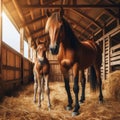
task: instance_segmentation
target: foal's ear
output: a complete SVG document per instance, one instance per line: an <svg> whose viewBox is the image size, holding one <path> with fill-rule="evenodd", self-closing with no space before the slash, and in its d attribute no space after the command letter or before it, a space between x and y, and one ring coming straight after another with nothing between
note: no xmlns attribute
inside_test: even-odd
<svg viewBox="0 0 120 120"><path fill-rule="evenodd" d="M45 12L46 16L49 17L51 16L51 14L48 10L48 8Z"/></svg>

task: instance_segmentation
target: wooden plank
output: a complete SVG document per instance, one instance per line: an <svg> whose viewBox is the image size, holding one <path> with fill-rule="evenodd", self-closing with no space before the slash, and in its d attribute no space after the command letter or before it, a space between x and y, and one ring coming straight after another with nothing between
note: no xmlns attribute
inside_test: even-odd
<svg viewBox="0 0 120 120"><path fill-rule="evenodd" d="M119 44L117 45L116 45L110 48L112 49L109 50L113 51L119 48L120 48L120 44Z"/></svg>
<svg viewBox="0 0 120 120"><path fill-rule="evenodd" d="M120 61L115 61L113 62L112 62L109 64L113 66L114 65L120 65Z"/></svg>
<svg viewBox="0 0 120 120"><path fill-rule="evenodd" d="M120 51L116 51L118 52L111 53L111 57L117 56L120 55Z"/></svg>
<svg viewBox="0 0 120 120"><path fill-rule="evenodd" d="M119 4L114 4L116 5L109 4L105 5L105 4L100 5L100 4L91 5L87 5L83 4L84 5L80 4L81 5L76 4L78 5L62 5L62 6L64 9L68 9L73 8L71 9L76 8L74 9L79 8L119 8ZM49 8L53 9L51 8L57 9L61 8L61 5L56 5L58 4L54 5L21 5L21 7L27 9L25 8L30 9L41 9L39 8L46 9L51 9Z"/></svg>
<svg viewBox="0 0 120 120"><path fill-rule="evenodd" d="M112 57L111 60L111 61L118 60L119 59L120 61L120 56L114 56L116 57Z"/></svg>

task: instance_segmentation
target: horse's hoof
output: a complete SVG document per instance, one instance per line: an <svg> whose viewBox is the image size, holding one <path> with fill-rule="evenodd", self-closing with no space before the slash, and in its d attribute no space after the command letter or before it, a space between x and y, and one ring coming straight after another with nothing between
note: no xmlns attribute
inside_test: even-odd
<svg viewBox="0 0 120 120"><path fill-rule="evenodd" d="M79 104L83 104L84 102L84 100L80 100L79 103Z"/></svg>
<svg viewBox="0 0 120 120"><path fill-rule="evenodd" d="M67 111L72 110L72 106L69 106L69 104L66 108Z"/></svg>
<svg viewBox="0 0 120 120"><path fill-rule="evenodd" d="M100 99L99 104L103 104L103 102L105 101L101 100Z"/></svg>
<svg viewBox="0 0 120 120"><path fill-rule="evenodd" d="M41 105L38 105L38 108L41 108Z"/></svg>
<svg viewBox="0 0 120 120"><path fill-rule="evenodd" d="M36 103L36 100L33 100L34 103Z"/></svg>
<svg viewBox="0 0 120 120"><path fill-rule="evenodd" d="M77 112L72 112L72 117L79 115L79 114L78 110Z"/></svg>
<svg viewBox="0 0 120 120"><path fill-rule="evenodd" d="M48 111L51 111L51 108L49 106Z"/></svg>

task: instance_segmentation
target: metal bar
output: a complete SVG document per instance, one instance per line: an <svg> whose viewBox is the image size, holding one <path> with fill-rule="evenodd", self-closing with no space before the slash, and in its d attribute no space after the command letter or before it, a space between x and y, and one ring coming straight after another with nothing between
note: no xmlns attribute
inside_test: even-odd
<svg viewBox="0 0 120 120"><path fill-rule="evenodd" d="M63 9L68 9L73 8L71 9L76 8L74 9L81 8L119 8L120 6L120 4L113 4L115 5L111 4L108 4L104 5L106 4L102 5L97 5L99 4L95 5L86 5L82 4L84 5L21 5L22 8L33 9L41 9L39 8L45 9L52 8L57 9L61 7L65 8Z"/></svg>

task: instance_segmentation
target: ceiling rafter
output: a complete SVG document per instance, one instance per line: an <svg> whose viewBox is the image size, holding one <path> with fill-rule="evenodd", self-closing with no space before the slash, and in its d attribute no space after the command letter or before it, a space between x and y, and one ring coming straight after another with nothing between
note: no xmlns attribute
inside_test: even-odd
<svg viewBox="0 0 120 120"><path fill-rule="evenodd" d="M35 39L41 39L49 35L47 34L49 33L45 33L43 34L40 36L39 36L32 38L34 42L35 41L37 40Z"/></svg>
<svg viewBox="0 0 120 120"><path fill-rule="evenodd" d="M23 27L29 26L30 25L41 20L46 18L46 15L45 15L38 17L38 18L33 20L28 23L26 23Z"/></svg>
<svg viewBox="0 0 120 120"><path fill-rule="evenodd" d="M99 23L89 16L87 14L83 13L82 12L75 9L71 9L73 12L85 18L86 18L91 21L97 26L102 29L102 26L99 24L101 23Z"/></svg>
<svg viewBox="0 0 120 120"><path fill-rule="evenodd" d="M87 36L80 31L75 28L74 27L74 31L75 31L79 34L78 38L80 36L81 38L81 35L83 39L88 39L88 36Z"/></svg>
<svg viewBox="0 0 120 120"><path fill-rule="evenodd" d="M82 4L78 5L62 5L62 6L57 4L55 5L21 5L21 7L27 9L25 8L30 9L41 9L39 8L46 9L51 9L49 8L53 9L51 8L58 9L62 7L65 9L76 9L80 8L78 9L83 8L119 8L120 4L114 4L116 5L111 4L107 5L109 4L104 5L106 4L100 5L102 4L99 4L95 5L97 4L89 5L84 5L86 4L80 5Z"/></svg>
<svg viewBox="0 0 120 120"><path fill-rule="evenodd" d="M19 4L17 0L12 0L13 3L17 12L21 19L23 23L24 25L25 23L25 19L21 10ZM26 29L28 33L27 34L30 34L30 32L28 28L28 26ZM27 37L29 35L25 36Z"/></svg>
<svg viewBox="0 0 120 120"><path fill-rule="evenodd" d="M79 27L81 28L89 34L92 35L90 30L86 29L84 26L80 25L81 24L76 21L65 15L65 19L66 18L71 21L71 22L75 24Z"/></svg>
<svg viewBox="0 0 120 120"><path fill-rule="evenodd" d="M43 31L45 28L46 27L42 27L32 32L31 33L30 35L33 36L39 32Z"/></svg>

